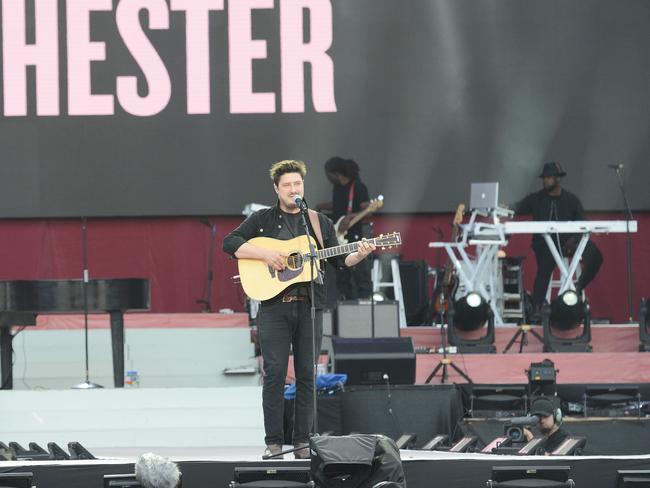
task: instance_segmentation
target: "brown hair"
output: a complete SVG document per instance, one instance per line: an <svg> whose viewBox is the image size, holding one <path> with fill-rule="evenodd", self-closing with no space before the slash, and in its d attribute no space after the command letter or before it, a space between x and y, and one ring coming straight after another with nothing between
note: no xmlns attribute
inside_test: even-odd
<svg viewBox="0 0 650 488"><path fill-rule="evenodd" d="M290 173L299 173L304 180L307 171L305 163L301 161L295 160L282 160L284 161L277 162L272 165L269 171L270 178L273 180L274 184L278 184L280 178L283 174Z"/></svg>

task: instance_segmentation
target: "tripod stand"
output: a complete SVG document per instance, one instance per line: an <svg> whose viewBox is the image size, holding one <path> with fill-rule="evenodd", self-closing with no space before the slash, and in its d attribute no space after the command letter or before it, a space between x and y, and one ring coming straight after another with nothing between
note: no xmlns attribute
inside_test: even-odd
<svg viewBox="0 0 650 488"><path fill-rule="evenodd" d="M443 357L427 378L425 382L428 385L431 381L438 373L442 368L441 377L441 383L445 383L448 379L448 368L450 367L470 384L474 384L470 377L457 366L453 362L450 358L447 357L447 351L448 347L446 327L448 327L445 320L445 297L444 290L441 290L439 297L439 301L438 320L440 325L443 351Z"/></svg>
<svg viewBox="0 0 650 488"><path fill-rule="evenodd" d="M543 339L536 330L534 330L532 326L528 324L519 324L517 327L518 329L512 337L503 352L505 355L517 340L521 337L518 353L522 353L524 346L528 345L528 333L532 334L535 337L541 342L544 343Z"/></svg>

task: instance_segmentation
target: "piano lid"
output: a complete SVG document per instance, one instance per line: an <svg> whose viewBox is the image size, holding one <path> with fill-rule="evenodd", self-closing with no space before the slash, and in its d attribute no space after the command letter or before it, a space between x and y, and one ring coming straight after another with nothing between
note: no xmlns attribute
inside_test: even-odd
<svg viewBox="0 0 650 488"><path fill-rule="evenodd" d="M0 312L8 311L13 312L83 312L84 308L83 297L83 283L81 279L73 280L28 280L0 281ZM149 280L144 278L120 278L118 279L98 279L88 280L87 289L88 311L95 312L150 310L150 293Z"/></svg>

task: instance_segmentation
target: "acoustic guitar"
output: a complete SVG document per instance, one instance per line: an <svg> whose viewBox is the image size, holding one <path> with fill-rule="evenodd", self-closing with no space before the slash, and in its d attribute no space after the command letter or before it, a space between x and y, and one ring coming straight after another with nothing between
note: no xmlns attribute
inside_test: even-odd
<svg viewBox="0 0 650 488"><path fill-rule="evenodd" d="M340 217L334 225L338 242L342 244L348 243L348 239L345 237L349 229L353 227L358 222L364 218L368 214L376 211L383 206L383 202L384 198L383 195L379 195L376 199L371 200L366 208L354 215L351 219L346 230L342 231L341 232L340 227L343 221L347 216Z"/></svg>
<svg viewBox="0 0 650 488"><path fill-rule="evenodd" d="M253 245L282 252L288 255L285 262L285 269L279 272L261 260L253 259L238 259L238 266L241 283L247 295L256 300L267 300L279 295L292 285L311 281L312 274L310 269L309 246L307 236L302 235L289 240L281 240L265 237L257 237L247 241ZM317 250L316 266L320 266L320 260L357 251L358 242ZM401 237L399 233L395 232L367 240L375 245L379 249L386 249L401 245ZM316 249L316 243L312 236L308 237Z"/></svg>

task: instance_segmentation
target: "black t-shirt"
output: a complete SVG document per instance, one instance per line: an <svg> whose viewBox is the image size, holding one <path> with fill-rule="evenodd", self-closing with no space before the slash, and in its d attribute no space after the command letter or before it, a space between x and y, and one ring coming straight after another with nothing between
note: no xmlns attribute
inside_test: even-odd
<svg viewBox="0 0 650 488"><path fill-rule="evenodd" d="M548 437L546 442L544 448L547 453L552 453L571 435L565 430L561 428L555 432Z"/></svg>
<svg viewBox="0 0 650 488"><path fill-rule="evenodd" d="M584 209L578 197L566 190L562 189L559 196L552 196L545 190L543 189L537 192L529 194L515 205L515 214L520 215L531 214L534 221L569 221L586 220ZM533 245L545 244L542 235L538 234L533 234ZM559 239L562 244L576 234L560 234Z"/></svg>
<svg viewBox="0 0 650 488"><path fill-rule="evenodd" d="M332 210L332 219L335 223L343 216L348 214L350 190L351 186L354 185L354 192L352 200L352 208L351 212L357 212L362 210L361 204L370 200L368 191L366 185L358 178L345 185L333 185ZM352 242L359 240L362 236L361 222L357 224L348 230L347 238Z"/></svg>

